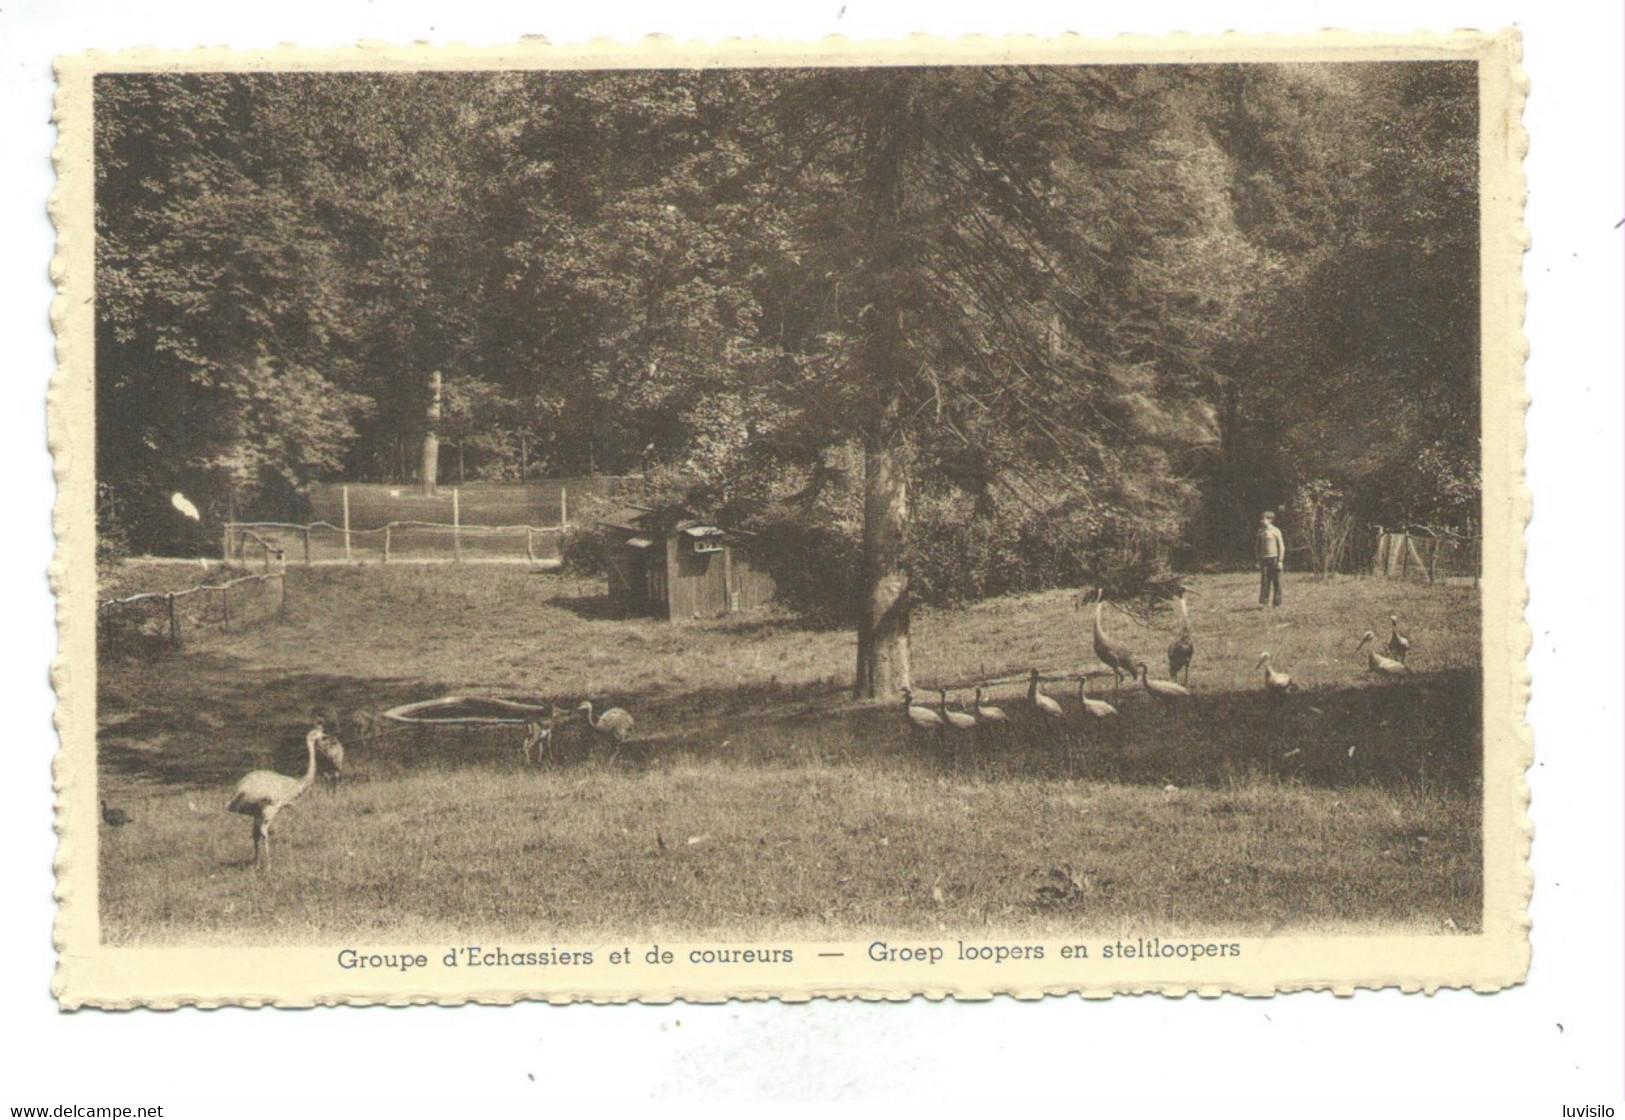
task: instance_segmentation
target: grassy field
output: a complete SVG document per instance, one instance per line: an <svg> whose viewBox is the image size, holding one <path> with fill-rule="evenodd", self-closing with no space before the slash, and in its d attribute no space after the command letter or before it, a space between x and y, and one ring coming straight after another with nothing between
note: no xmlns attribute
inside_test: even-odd
<svg viewBox="0 0 1625 1120"><path fill-rule="evenodd" d="M100 837L103 937L120 944L324 942L381 933L427 938L458 932L552 938L603 935L833 937L979 929L1042 932L1476 931L1481 924L1478 592L1359 580L1290 580L1283 611L1257 612L1254 576L1199 576L1192 601L1194 701L1168 710L1134 687L1119 693L1120 720L1083 724L1072 685L1048 685L1069 715L1054 727L1025 718L1024 686L1006 685L989 697L1016 717L1009 733L946 746L910 730L899 707L850 703L854 638L773 615L683 625L605 617L601 585L509 567L293 570L285 620L218 635L177 652L102 663L99 763L104 794L135 820ZM223 811L236 779L252 768L303 769L302 732L313 707L362 713L456 692L623 705L638 718L636 740L613 762L568 734L551 766L523 766L519 730L403 732L348 744L350 774L337 790L313 789L276 821L276 866L253 871L248 819ZM1099 671L1090 651L1090 616L1062 592L916 616L914 677L921 687L1026 671ZM1365 628L1383 630L1395 610L1415 642L1411 680L1374 681L1353 646ZM1171 615L1147 629L1108 609L1108 631L1159 666L1173 627ZM1265 695L1253 667L1265 648L1306 690L1287 698ZM1109 673L1091 691L1112 699Z"/></svg>

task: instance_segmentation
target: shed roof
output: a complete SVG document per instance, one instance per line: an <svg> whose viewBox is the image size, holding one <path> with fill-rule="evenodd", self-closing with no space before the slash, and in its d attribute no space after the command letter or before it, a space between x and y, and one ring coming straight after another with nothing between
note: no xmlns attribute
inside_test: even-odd
<svg viewBox="0 0 1625 1120"><path fill-rule="evenodd" d="M638 532L648 528L647 519L652 512L648 507L636 506L625 506L600 519L600 524L609 527L622 529L631 532Z"/></svg>

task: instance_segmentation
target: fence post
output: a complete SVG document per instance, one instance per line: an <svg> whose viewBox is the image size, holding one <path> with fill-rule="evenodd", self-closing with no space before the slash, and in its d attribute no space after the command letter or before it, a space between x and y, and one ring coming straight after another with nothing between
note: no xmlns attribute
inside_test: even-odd
<svg viewBox="0 0 1625 1120"><path fill-rule="evenodd" d="M560 494L560 524L561 528L568 528L567 486L561 485Z"/></svg>
<svg viewBox="0 0 1625 1120"><path fill-rule="evenodd" d="M384 529L383 552L383 563L388 563L390 558L391 538L391 527L393 523L386 523Z"/></svg>
<svg viewBox="0 0 1625 1120"><path fill-rule="evenodd" d="M286 584L286 572L285 570L278 574L279 592L279 598L278 615L281 616L285 615L287 599Z"/></svg>
<svg viewBox="0 0 1625 1120"><path fill-rule="evenodd" d="M228 521L224 526L222 532L222 562L230 562L230 543L232 524Z"/></svg>
<svg viewBox="0 0 1625 1120"><path fill-rule="evenodd" d="M535 558L533 544L533 533L531 528L527 524L526 529L526 552L527 562L534 564Z"/></svg>
<svg viewBox="0 0 1625 1120"><path fill-rule="evenodd" d="M1436 574L1438 559L1440 548L1443 542L1442 538L1435 538L1429 560L1428 567L1428 581L1430 585L1436 583Z"/></svg>
<svg viewBox="0 0 1625 1120"><path fill-rule="evenodd" d="M222 622L223 628L229 629L230 622L229 601L229 587L224 585L220 588L222 604Z"/></svg>
<svg viewBox="0 0 1625 1120"><path fill-rule="evenodd" d="M351 530L349 494L348 485L344 485L342 489L343 509L343 525L345 558L347 562L351 560Z"/></svg>
<svg viewBox="0 0 1625 1120"><path fill-rule="evenodd" d="M1401 539L1402 556L1401 571L1401 578L1402 582L1408 579L1408 572L1411 548L1407 529Z"/></svg>
<svg viewBox="0 0 1625 1120"><path fill-rule="evenodd" d="M304 563L307 567L311 565L312 561L311 548L311 530L308 525L302 530Z"/></svg>
<svg viewBox="0 0 1625 1120"><path fill-rule="evenodd" d="M460 533L460 491L457 487L452 489L453 531L454 555L455 561L462 561L462 556Z"/></svg>
<svg viewBox="0 0 1625 1120"><path fill-rule="evenodd" d="M180 635L177 615L175 605L175 593L167 593L166 598L170 636L172 644L178 647L180 643Z"/></svg>

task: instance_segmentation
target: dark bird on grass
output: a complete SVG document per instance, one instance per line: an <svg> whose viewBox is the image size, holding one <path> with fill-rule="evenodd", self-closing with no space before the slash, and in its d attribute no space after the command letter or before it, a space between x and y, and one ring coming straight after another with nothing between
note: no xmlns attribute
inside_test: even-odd
<svg viewBox="0 0 1625 1120"><path fill-rule="evenodd" d="M1092 698L1087 695L1087 677L1079 676L1079 699L1084 711L1089 715L1096 718L1102 718L1119 715L1118 710L1110 703Z"/></svg>
<svg viewBox="0 0 1625 1120"><path fill-rule="evenodd" d="M578 706L577 710L587 725L600 737L618 747L626 741L634 725L633 717L622 708L613 708L603 711L595 720L591 701L584 700Z"/></svg>
<svg viewBox="0 0 1625 1120"><path fill-rule="evenodd" d="M1112 641L1103 631L1102 616L1104 601L1104 589L1096 589L1096 608L1093 626L1093 647L1098 659L1112 669L1115 679L1115 686L1120 686L1125 676L1133 678L1136 657L1128 647Z"/></svg>
<svg viewBox="0 0 1625 1120"><path fill-rule="evenodd" d="M1271 655L1267 651L1262 653L1260 659L1255 668L1262 668L1264 674L1263 679L1266 690L1275 694L1286 694L1298 691L1298 687L1290 675L1274 670L1271 665Z"/></svg>
<svg viewBox="0 0 1625 1120"><path fill-rule="evenodd" d="M945 728L945 722L939 713L928 707L915 704L913 691L909 688L903 688L902 695L907 718L913 729L940 734Z"/></svg>
<svg viewBox="0 0 1625 1120"><path fill-rule="evenodd" d="M345 749L343 743L335 737L326 735L325 730L317 749L317 772L331 787L335 787L342 777L345 758Z"/></svg>
<svg viewBox="0 0 1625 1120"><path fill-rule="evenodd" d="M939 708L941 716L948 726L959 732L969 732L974 730L976 726L976 719L969 714L962 711L950 710L947 705L947 689L939 689Z"/></svg>
<svg viewBox="0 0 1625 1120"><path fill-rule="evenodd" d="M1194 656L1194 645L1192 639L1186 592L1182 588L1179 600L1182 625L1182 632L1168 648L1167 653L1170 679L1178 681L1181 670L1185 675L1185 685L1189 685L1189 669Z"/></svg>
<svg viewBox="0 0 1625 1120"><path fill-rule="evenodd" d="M982 704L983 689L979 687L975 690L975 697L972 711L977 721L982 724L992 726L1003 725L1008 722L1008 716L1001 708Z"/></svg>
<svg viewBox="0 0 1625 1120"><path fill-rule="evenodd" d="M1040 688L1040 672L1037 668L1033 668L1030 673L1030 679L1028 695L1028 701L1039 713L1052 718L1061 718L1064 713L1061 705L1055 700L1044 693Z"/></svg>
<svg viewBox="0 0 1625 1120"><path fill-rule="evenodd" d="M1411 647L1410 639L1399 631L1397 624L1397 614L1390 614L1391 635L1387 643L1385 651L1388 657L1401 662L1405 662Z"/></svg>
<svg viewBox="0 0 1625 1120"><path fill-rule="evenodd" d="M101 799L101 816L104 823L113 828L119 828L131 822L132 818L121 808L109 806L106 799Z"/></svg>
<svg viewBox="0 0 1625 1120"><path fill-rule="evenodd" d="M1368 651L1368 665L1369 671L1383 677L1394 678L1410 675L1411 671L1404 662L1379 654L1375 647L1375 633L1369 630L1364 634L1356 648L1357 651L1371 643L1373 647Z"/></svg>
<svg viewBox="0 0 1625 1120"><path fill-rule="evenodd" d="M309 731L306 737L308 764L304 776L298 779L272 771L258 770L245 775L238 784L234 795L227 807L229 811L251 816L253 820L253 835L256 865L268 866L270 859L269 831L272 821L284 807L299 797L312 782L316 773L318 747L325 735L319 723Z"/></svg>
<svg viewBox="0 0 1625 1120"><path fill-rule="evenodd" d="M1186 687L1171 681L1153 680L1148 677L1149 669L1147 663L1141 662L1134 667L1142 685L1148 693L1159 700L1166 702L1173 702L1190 699L1192 694Z"/></svg>

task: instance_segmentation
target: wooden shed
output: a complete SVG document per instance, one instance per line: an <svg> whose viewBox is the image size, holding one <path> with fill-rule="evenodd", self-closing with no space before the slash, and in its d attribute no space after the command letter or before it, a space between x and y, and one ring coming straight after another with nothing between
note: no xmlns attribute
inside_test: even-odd
<svg viewBox="0 0 1625 1120"><path fill-rule="evenodd" d="M724 529L704 521L660 516L645 507L626 506L602 520L608 589L611 602L625 612L669 619L714 618L757 608L772 601L775 589L772 579L749 554L753 534Z"/></svg>

